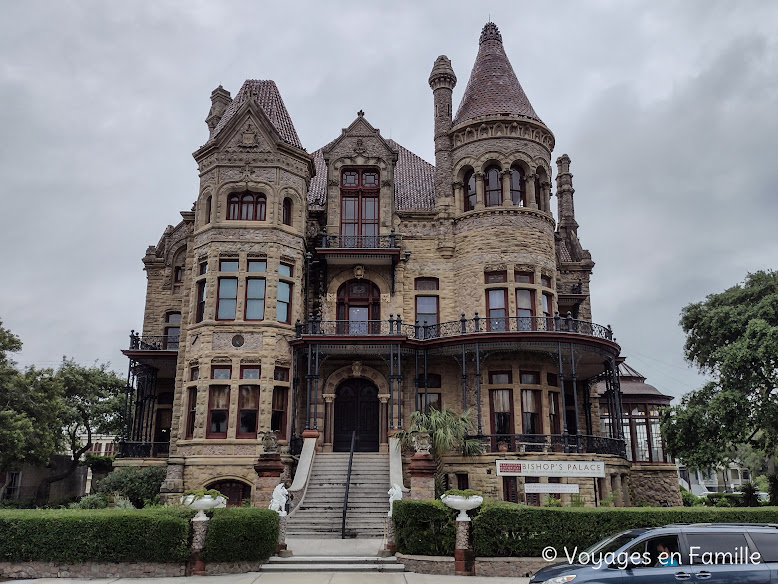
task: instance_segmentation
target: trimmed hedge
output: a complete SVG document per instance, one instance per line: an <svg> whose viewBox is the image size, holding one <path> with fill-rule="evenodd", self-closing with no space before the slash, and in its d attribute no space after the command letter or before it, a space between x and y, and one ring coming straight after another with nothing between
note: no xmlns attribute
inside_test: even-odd
<svg viewBox="0 0 778 584"><path fill-rule="evenodd" d="M575 548L584 549L609 535L632 528L657 527L672 523L731 522L741 523L778 522L778 508L653 508L538 508L502 502L495 502L484 505L479 515L473 520L473 541L477 556L520 556L531 557L540 556L544 547L552 545L559 550L566 546L570 550Z"/></svg>
<svg viewBox="0 0 778 584"><path fill-rule="evenodd" d="M189 519L194 515L194 511L166 509L132 510L45 510L18 510L0 511L0 533L2 537L0 548L0 561L45 561L71 563L95 561L114 562L184 562L188 557Z"/></svg>
<svg viewBox="0 0 778 584"><path fill-rule="evenodd" d="M545 546L551 545L560 551L563 547L584 549L607 536L632 528L661 526L672 523L728 522L743 523L778 523L778 507L746 508L679 507L671 508L543 508L488 500L471 514L473 543L477 557L538 557ZM419 501L405 500L394 503L395 540L401 553L424 555L453 555L455 536L454 518L456 514L438 501L425 500Z"/></svg>
<svg viewBox="0 0 778 584"><path fill-rule="evenodd" d="M275 553L279 534L279 516L274 510L258 508L227 508L214 510L209 524L202 556L205 561L222 562L253 561L265 560Z"/></svg>
<svg viewBox="0 0 778 584"><path fill-rule="evenodd" d="M454 552L456 535L455 518L458 512L447 507L440 500L398 500L393 503L393 520L395 524L395 542L400 553L415 555L426 555L451 556Z"/></svg>

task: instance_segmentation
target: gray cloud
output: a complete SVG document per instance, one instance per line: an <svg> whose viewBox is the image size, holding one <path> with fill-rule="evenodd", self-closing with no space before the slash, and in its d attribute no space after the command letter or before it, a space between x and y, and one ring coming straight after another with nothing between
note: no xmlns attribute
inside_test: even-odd
<svg viewBox="0 0 778 584"><path fill-rule="evenodd" d="M537 112L557 135L557 154L571 154L580 238L596 260L593 300L595 321L612 324L630 362L662 390L677 395L699 384L700 378L683 364L678 316L682 306L740 281L747 271L774 268L778 245L773 234L778 174L770 158L776 148L777 52L774 31L778 22L778 5L768 1L733 4L707 0L676 2L599 1L585 2L397 2L391 5L357 5L345 2L214 2L204 1L123 3L42 1L7 4L0 28L0 172L0 241L4 270L0 293L0 319L26 342L19 361L24 364L55 364L65 354L84 362L109 360L121 372L128 331L141 325L146 284L140 257L196 198L198 179L191 153L208 138L204 122L212 89L221 83L234 94L246 78L275 79L305 146L311 151L330 141L363 109L373 125L428 160L433 160L431 97L426 80L435 57L447 53L459 78L454 101L462 96L477 49L479 31L489 14L501 29L509 58Z"/></svg>

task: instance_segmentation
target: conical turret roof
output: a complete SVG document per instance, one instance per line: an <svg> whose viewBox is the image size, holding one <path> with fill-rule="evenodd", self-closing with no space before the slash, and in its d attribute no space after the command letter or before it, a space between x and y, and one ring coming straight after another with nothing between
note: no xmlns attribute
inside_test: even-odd
<svg viewBox="0 0 778 584"><path fill-rule="evenodd" d="M454 121L454 125L483 116L506 114L531 118L542 122L534 110L519 82L504 49L500 32L494 23L490 22L483 27L479 42L479 51L461 102Z"/></svg>

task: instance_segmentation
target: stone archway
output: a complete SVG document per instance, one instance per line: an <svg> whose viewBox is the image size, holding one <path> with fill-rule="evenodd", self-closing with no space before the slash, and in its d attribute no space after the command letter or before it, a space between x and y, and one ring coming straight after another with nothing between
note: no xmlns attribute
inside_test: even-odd
<svg viewBox="0 0 778 584"><path fill-rule="evenodd" d="M355 361L349 366L342 367L331 374L326 381L323 394L325 405L324 436L323 452L332 452L335 439L335 401L343 391L341 387L349 387L348 381L362 381L351 386L353 392L358 392L362 398L356 398L356 408L364 400L366 405L363 414L370 416L368 412L370 407L369 402L375 398L365 395L364 387L372 386L375 397L378 401L378 410L375 422L378 432L378 452L388 452L388 420L387 403L389 396L389 386L386 378L373 368L365 366L359 361ZM347 437L350 444L350 430ZM372 451L377 450L371 445Z"/></svg>

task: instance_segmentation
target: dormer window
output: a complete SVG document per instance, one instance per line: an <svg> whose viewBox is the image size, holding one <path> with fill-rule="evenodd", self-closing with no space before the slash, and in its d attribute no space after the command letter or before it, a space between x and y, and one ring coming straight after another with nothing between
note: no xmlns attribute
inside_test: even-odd
<svg viewBox="0 0 778 584"><path fill-rule="evenodd" d="M374 169L349 169L343 171L341 175L341 223L340 234L342 247L356 248L360 247L369 248L374 248L378 246L379 216L379 172Z"/></svg>
<svg viewBox="0 0 778 584"><path fill-rule="evenodd" d="M247 191L240 193L229 194L227 208L227 219L232 220L255 221L266 221L266 198L264 194Z"/></svg>

